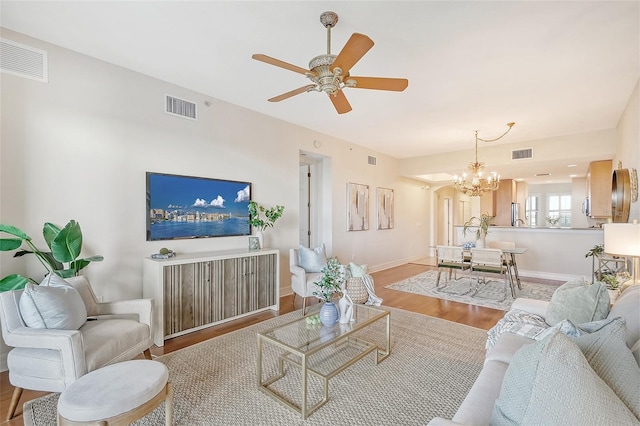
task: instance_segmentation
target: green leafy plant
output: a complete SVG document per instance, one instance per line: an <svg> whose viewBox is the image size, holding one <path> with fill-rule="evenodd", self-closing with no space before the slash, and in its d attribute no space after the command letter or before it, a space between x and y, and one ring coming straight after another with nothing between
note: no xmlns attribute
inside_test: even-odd
<svg viewBox="0 0 640 426"><path fill-rule="evenodd" d="M585 258L588 257L597 257L604 253L604 248L602 244L596 244L585 254Z"/></svg>
<svg viewBox="0 0 640 426"><path fill-rule="evenodd" d="M552 226L554 226L558 224L561 218L559 217L554 217L548 216L544 219Z"/></svg>
<svg viewBox="0 0 640 426"><path fill-rule="evenodd" d="M327 265L320 270L323 274L321 280L313 283L318 287L319 290L312 292L315 296L327 302L331 302L333 295L341 291L345 280L344 274L340 263L337 258L333 257L327 260Z"/></svg>
<svg viewBox="0 0 640 426"><path fill-rule="evenodd" d="M63 278L74 276L92 261L102 261L104 257L99 255L79 259L82 248L82 233L79 223L71 219L63 229L49 222L45 223L43 229L43 236L50 251L42 251L34 245L32 238L19 228L8 225L0 224L0 232L10 234L12 238L0 238L0 251L10 251L17 250L13 257L20 257L32 253L48 271L56 274ZM12 274L0 280L0 291L6 291L24 288L29 281L37 285L38 281L16 274ZM22 248L23 244L27 245L27 249Z"/></svg>
<svg viewBox="0 0 640 426"><path fill-rule="evenodd" d="M476 241L487 236L489 227L494 219L494 217L487 214L481 214L481 217L471 217L468 221L464 223L463 230L463 235L466 236L469 228L474 227L478 227L475 231L476 235Z"/></svg>
<svg viewBox="0 0 640 426"><path fill-rule="evenodd" d="M277 206L267 209L254 201L250 201L248 206L249 218L249 224L254 227L258 228L262 231L269 227L273 227L275 222L283 215L284 206L277 205ZM261 214L264 214L264 219L260 218Z"/></svg>

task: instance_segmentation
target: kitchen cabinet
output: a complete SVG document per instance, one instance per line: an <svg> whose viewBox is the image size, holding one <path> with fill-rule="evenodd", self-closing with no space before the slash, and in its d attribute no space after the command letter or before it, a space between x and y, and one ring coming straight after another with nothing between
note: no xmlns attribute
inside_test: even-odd
<svg viewBox="0 0 640 426"><path fill-rule="evenodd" d="M480 196L480 214L486 214L490 216L495 216L494 201L494 192L490 191L485 193Z"/></svg>
<svg viewBox="0 0 640 426"><path fill-rule="evenodd" d="M587 216L591 218L606 218L611 217L612 213L612 160L603 160L590 163L588 170L586 182L587 188L587 195L589 202L589 211Z"/></svg>
<svg viewBox="0 0 640 426"><path fill-rule="evenodd" d="M154 343L158 346L163 346L165 339L181 335L244 316L269 309L279 310L279 250L264 249L255 251L237 250L179 255L166 260L145 258L143 269L143 298L154 298Z"/></svg>
<svg viewBox="0 0 640 426"><path fill-rule="evenodd" d="M500 180L499 187L494 196L495 203L494 210L494 214L495 218L493 224L497 226L511 226L511 213L512 203L517 202L517 192L516 181L511 179Z"/></svg>

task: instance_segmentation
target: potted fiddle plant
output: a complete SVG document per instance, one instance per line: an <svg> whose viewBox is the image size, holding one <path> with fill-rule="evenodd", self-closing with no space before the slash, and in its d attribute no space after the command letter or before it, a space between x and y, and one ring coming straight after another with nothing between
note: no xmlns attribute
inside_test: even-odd
<svg viewBox="0 0 640 426"><path fill-rule="evenodd" d="M49 273L54 273L62 278L66 278L78 275L79 271L92 262L103 261L103 256L99 255L83 258L79 258L82 248L82 233L79 223L74 220L70 220L63 229L49 222L44 224L43 231L44 240L51 251L44 251L35 246L30 236L20 229L10 225L0 224L0 232L12 235L8 238L0 238L0 251L10 251L17 250L13 257L19 257L33 253ZM39 284L36 280L17 274L12 274L0 280L0 292L24 288L27 283Z"/></svg>
<svg viewBox="0 0 640 426"><path fill-rule="evenodd" d="M268 227L273 227L275 223L283 214L284 206L277 205L268 209L254 201L250 201L248 205L249 223L252 227L257 227L256 236L258 237L260 248L264 248L263 242L264 236L264 232Z"/></svg>
<svg viewBox="0 0 640 426"><path fill-rule="evenodd" d="M485 239L488 232L489 227L495 217L487 214L481 214L481 217L471 217L468 221L464 223L463 230L463 234L465 237L472 226L476 228L475 232L476 244L477 247L485 247Z"/></svg>
<svg viewBox="0 0 640 426"><path fill-rule="evenodd" d="M332 326L337 322L339 316L337 307L332 301L333 296L341 291L345 281L344 270L337 258L333 257L327 260L327 264L321 269L322 275L320 281L314 282L318 289L312 293L320 299L324 301L319 314L321 323L326 326Z"/></svg>

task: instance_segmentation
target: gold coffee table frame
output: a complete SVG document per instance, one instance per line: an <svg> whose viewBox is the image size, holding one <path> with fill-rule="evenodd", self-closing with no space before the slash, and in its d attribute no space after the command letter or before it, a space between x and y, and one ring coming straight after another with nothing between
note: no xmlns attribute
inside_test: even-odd
<svg viewBox="0 0 640 426"><path fill-rule="evenodd" d="M375 352L375 363L378 364L390 355L390 312L382 309L363 305L354 305L354 321L348 324L336 324L330 327L308 325L305 317L257 334L257 385L265 394L301 415L303 420L328 401L328 381L333 377L370 353ZM285 362L301 369L301 402L300 407L274 391L268 387L287 375L284 366ZM321 351L332 347L339 350L344 345L356 350L356 354L350 356L330 371L322 372L315 368L309 357ZM276 375L263 379L263 347L266 343L285 351L278 356L278 371ZM384 348L380 348L378 344L354 335L380 320L385 320ZM323 399L312 406L307 406L307 393L308 379L310 374L320 379L323 386Z"/></svg>

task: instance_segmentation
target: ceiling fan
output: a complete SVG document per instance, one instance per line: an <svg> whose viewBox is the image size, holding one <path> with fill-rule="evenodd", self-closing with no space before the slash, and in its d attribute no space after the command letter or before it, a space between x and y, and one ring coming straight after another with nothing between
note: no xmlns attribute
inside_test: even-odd
<svg viewBox="0 0 640 426"><path fill-rule="evenodd" d="M336 110L340 114L346 113L352 110L351 106L343 93L342 88L355 88L394 91L403 91L408 85L408 79L393 78L352 76L349 74L351 67L357 63L375 43L365 34L354 33L347 42L340 53L336 55L331 54L331 30L338 21L338 14L329 11L321 14L320 21L327 30L327 53L314 57L309 63L309 70L288 63L262 54L251 55L253 59L260 61L302 74L309 78L313 83L268 99L269 102L278 102L305 92L317 91L327 93Z"/></svg>

